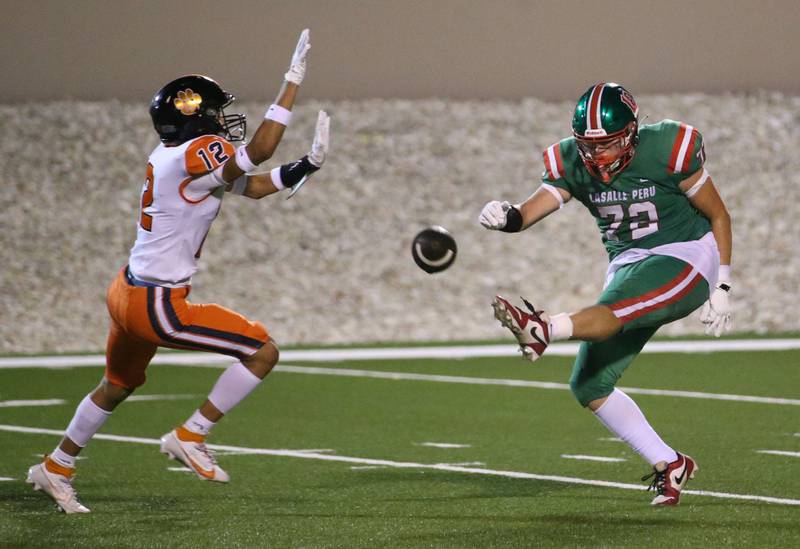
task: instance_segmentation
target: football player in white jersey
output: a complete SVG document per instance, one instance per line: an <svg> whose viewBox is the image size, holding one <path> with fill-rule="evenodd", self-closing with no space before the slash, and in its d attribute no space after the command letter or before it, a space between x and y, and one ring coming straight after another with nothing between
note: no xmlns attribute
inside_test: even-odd
<svg viewBox="0 0 800 549"><path fill-rule="evenodd" d="M29 468L27 481L50 496L65 513L90 512L78 499L72 481L77 456L115 409L134 390L145 382L145 371L158 347L210 351L229 355L238 360L223 372L203 404L182 424L162 437L161 452L183 463L201 479L228 483L229 475L220 468L204 441L212 427L259 384L278 362L279 350L263 325L217 304L193 304L186 301L205 237L220 208L224 191L257 199L299 184L324 164L329 142L329 117L320 110L311 152L297 161L277 167L267 174L247 175L272 156L290 122L297 92L305 74L310 32L302 31L276 102L269 107L251 142L236 148L230 143L245 139L245 115L223 113L235 98L207 76L187 75L165 85L153 98L149 112L162 143L149 155L136 237L128 262L108 288L107 303L111 321L106 353L106 371L99 385L80 402L60 444L44 461Z"/></svg>

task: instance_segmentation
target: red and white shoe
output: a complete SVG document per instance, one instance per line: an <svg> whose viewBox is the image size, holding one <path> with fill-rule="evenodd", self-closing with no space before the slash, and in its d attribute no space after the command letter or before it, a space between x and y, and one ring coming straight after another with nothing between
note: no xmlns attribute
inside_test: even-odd
<svg viewBox="0 0 800 549"><path fill-rule="evenodd" d="M653 477L649 490L654 489L657 493L656 497L652 500L651 505L658 506L678 505L681 492L688 482L699 469L696 462L691 457L677 453L678 458L670 463L663 461L656 464L652 473L642 477L643 482Z"/></svg>
<svg viewBox="0 0 800 549"><path fill-rule="evenodd" d="M495 318L513 333L519 344L524 358L531 361L537 360L544 352L550 342L549 317L544 311L536 311L532 305L525 299L521 298L529 311L524 310L511 304L508 300L498 295L494 299L492 303Z"/></svg>
<svg viewBox="0 0 800 549"><path fill-rule="evenodd" d="M179 461L195 473L200 479L225 483L229 482L230 477L217 463L212 451L207 448L204 436L192 432L181 426L161 437L160 451L172 459Z"/></svg>

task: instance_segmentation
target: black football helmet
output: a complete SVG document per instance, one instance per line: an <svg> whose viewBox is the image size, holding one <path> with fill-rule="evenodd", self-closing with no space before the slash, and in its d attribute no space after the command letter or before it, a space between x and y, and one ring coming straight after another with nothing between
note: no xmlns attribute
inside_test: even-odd
<svg viewBox="0 0 800 549"><path fill-rule="evenodd" d="M187 75L171 81L159 90L152 99L149 110L155 129L163 143L181 143L202 135L220 135L231 141L240 141L244 139L246 130L245 114L235 114L225 115L223 109L231 104L236 99L233 95L223 90L219 84L211 78L201 75Z"/></svg>

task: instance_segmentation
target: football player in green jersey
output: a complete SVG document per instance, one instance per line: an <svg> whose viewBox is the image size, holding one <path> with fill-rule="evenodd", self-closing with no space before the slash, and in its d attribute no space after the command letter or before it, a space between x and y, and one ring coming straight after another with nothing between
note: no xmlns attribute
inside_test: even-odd
<svg viewBox="0 0 800 549"><path fill-rule="evenodd" d="M677 505L681 490L698 469L695 460L670 448L656 433L632 399L615 387L617 380L661 325L680 319L703 305L700 319L716 337L731 326L731 310L728 299L732 242L730 217L705 167L704 139L694 127L671 120L639 126L637 102L625 88L615 83L601 83L591 86L578 101L572 122L573 135L547 148L544 155L545 170L540 188L520 204L492 200L483 208L478 221L488 229L514 233L530 227L575 197L594 216L610 259L604 288L596 303L577 312L548 315L523 299L524 307L517 307L499 295L492 301L496 318L515 335L525 359L536 360L552 340L582 340L570 381L571 390L581 405L589 408L600 421L653 466L651 487L657 492L652 505Z"/></svg>

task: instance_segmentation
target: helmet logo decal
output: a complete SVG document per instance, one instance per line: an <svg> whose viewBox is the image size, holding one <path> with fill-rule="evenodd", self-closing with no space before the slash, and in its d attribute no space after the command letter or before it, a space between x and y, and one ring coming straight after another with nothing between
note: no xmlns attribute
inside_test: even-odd
<svg viewBox="0 0 800 549"><path fill-rule="evenodd" d="M175 107L184 115L191 115L198 111L203 98L197 93L188 88L184 91L179 91L173 102Z"/></svg>
<svg viewBox="0 0 800 549"><path fill-rule="evenodd" d="M621 89L620 96L620 100L626 105L630 108L634 115L634 116L638 116L638 106L635 101L632 95L625 89Z"/></svg>
<svg viewBox="0 0 800 549"><path fill-rule="evenodd" d="M605 135L605 132L602 127L601 104L602 94L605 86L604 82L594 87L587 102L587 130L599 130L604 132L598 135Z"/></svg>
<svg viewBox="0 0 800 549"><path fill-rule="evenodd" d="M598 129L587 129L585 132L585 137L589 138L604 137L608 134L607 133L604 129L600 128Z"/></svg>

